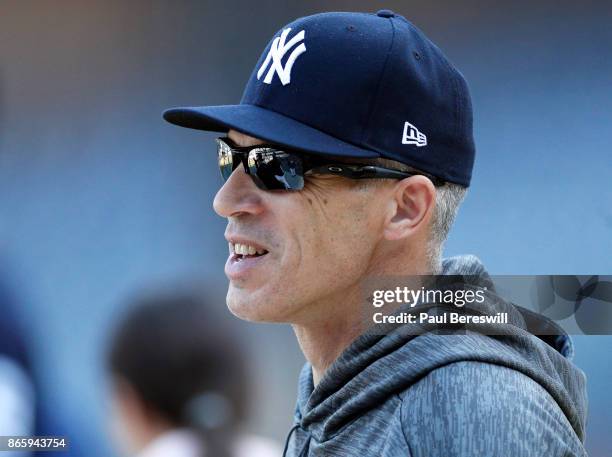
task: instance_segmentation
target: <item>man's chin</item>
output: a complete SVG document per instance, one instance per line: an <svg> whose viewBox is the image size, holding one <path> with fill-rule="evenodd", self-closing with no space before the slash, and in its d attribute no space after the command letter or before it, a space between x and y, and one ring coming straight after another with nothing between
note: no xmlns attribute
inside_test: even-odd
<svg viewBox="0 0 612 457"><path fill-rule="evenodd" d="M263 300L259 298L257 292L252 292L242 289L237 289L230 284L227 295L226 300L228 308L232 314L241 319L253 322L282 322L282 318L279 314L279 307L271 300Z"/></svg>

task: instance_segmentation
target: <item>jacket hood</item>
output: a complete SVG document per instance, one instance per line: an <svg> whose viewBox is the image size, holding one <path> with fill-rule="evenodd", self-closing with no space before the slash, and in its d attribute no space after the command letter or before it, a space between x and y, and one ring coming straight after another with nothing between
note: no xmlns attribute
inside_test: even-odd
<svg viewBox="0 0 612 457"><path fill-rule="evenodd" d="M300 375L295 421L297 426L305 430L318 441L326 441L353 419L374 409L392 395L399 394L437 368L459 361L478 361L497 364L519 371L534 380L549 393L561 409L579 438L584 441L586 414L585 375L570 361L573 352L570 338L553 322L545 317L507 302L497 295L490 277L480 261L475 256L462 256L444 259L442 275L467 275L467 287L486 290L482 312L494 314L501 311L508 313L508 324L491 324L484 330L472 331L469 327L460 333L451 331L444 334L426 329L420 332L410 327L418 324L403 324L384 334L365 333L348 346L327 371L315 389L313 385L311 365L306 364ZM542 329L555 331L546 331L547 336L537 336Z"/></svg>

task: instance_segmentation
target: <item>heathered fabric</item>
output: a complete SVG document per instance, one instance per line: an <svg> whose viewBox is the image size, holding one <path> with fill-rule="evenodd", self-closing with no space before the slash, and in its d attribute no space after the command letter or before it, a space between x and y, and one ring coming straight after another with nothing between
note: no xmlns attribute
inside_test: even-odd
<svg viewBox="0 0 612 457"><path fill-rule="evenodd" d="M441 334L426 330L418 336L405 331L407 324L399 326L386 335L365 334L356 339L331 366L315 389L313 385L311 365L305 364L300 376L294 427L289 436L287 455L293 457L316 456L436 457L513 456L586 456L583 445L586 413L585 375L568 360L573 353L569 336L539 337L529 332L556 325L552 322L527 310L510 306L496 295L490 279L479 260L471 255L444 260L443 273L475 275L478 279L471 286L475 288L487 286L485 311L500 310L509 311L511 326L490 326L492 337L469 329L459 334Z"/></svg>

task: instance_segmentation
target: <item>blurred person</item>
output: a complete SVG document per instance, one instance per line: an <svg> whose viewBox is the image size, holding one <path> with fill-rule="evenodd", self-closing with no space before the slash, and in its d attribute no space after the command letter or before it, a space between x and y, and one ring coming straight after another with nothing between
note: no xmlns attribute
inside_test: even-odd
<svg viewBox="0 0 612 457"><path fill-rule="evenodd" d="M280 455L280 449L270 440L243 433L239 428L247 413L249 379L243 354L234 332L212 317L208 304L195 296L178 294L138 299L121 323L111 343L108 360L112 391L111 429L119 447L126 455L142 457L268 457Z"/></svg>
<svg viewBox="0 0 612 457"><path fill-rule="evenodd" d="M23 331L14 313L13 306L14 300L4 285L0 284L0 426L0 436L14 436L29 437L35 435L37 414L37 401L36 388L29 355L25 344ZM18 450L13 451L3 451L2 455L6 457L19 456L27 457L31 453Z"/></svg>
<svg viewBox="0 0 612 457"><path fill-rule="evenodd" d="M165 111L165 120L183 127L228 133L217 141L218 163L225 182L214 199L214 210L228 221L225 236L229 245L227 305L233 314L246 320L291 323L307 362L300 375L294 425L288 434L284 454L291 456L559 456L584 456L586 400L585 376L571 361L571 339L559 328L552 337L541 336L537 328L554 328L554 322L509 303L497 295L483 264L472 255L441 259L442 248L471 180L474 156L471 101L464 77L423 33L403 17L385 9L375 13L324 13L297 19L277 32L258 59L239 105L175 108ZM370 277L429 275L464 275L468 287L486 297L479 311L485 314L506 311L511 325L491 324L486 334L469 325L459 331L449 326L445 334L407 323L382 334L363 330L364 296L361 285Z"/></svg>

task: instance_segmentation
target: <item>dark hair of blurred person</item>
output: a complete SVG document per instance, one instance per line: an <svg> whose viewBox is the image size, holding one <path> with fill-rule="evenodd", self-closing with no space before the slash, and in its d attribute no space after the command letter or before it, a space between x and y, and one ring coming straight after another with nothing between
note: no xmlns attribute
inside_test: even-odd
<svg viewBox="0 0 612 457"><path fill-rule="evenodd" d="M248 380L244 357L234 332L211 312L210 305L198 297L189 295L167 295L137 300L121 323L112 340L108 359L113 389L114 420L112 426L121 446L130 454L145 457L168 455L179 457L213 457L272 456L280 452L265 439L244 435L238 428L245 418L248 393Z"/></svg>

